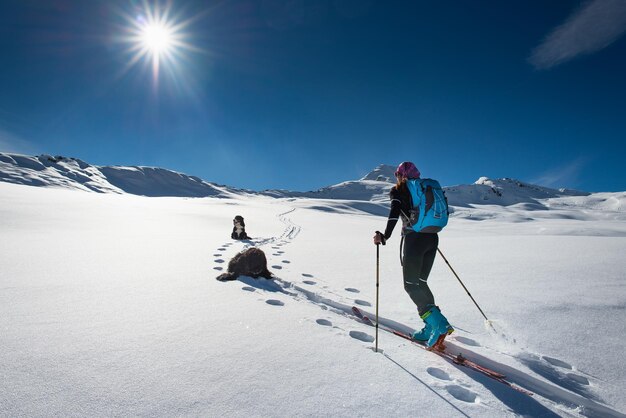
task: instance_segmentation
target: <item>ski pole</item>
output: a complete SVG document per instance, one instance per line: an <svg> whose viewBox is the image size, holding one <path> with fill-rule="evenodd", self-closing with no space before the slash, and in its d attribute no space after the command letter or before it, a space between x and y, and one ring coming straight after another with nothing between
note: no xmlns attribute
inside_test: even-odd
<svg viewBox="0 0 626 418"><path fill-rule="evenodd" d="M378 243L376 246L376 326L375 347L375 351L378 352L378 334L379 312L378 308L379 304L379 250L380 246Z"/></svg>
<svg viewBox="0 0 626 418"><path fill-rule="evenodd" d="M446 258L439 248L437 250L453 273L464 289L478 309L487 322L491 327L493 330L493 324L492 326L491 322L486 316L471 294L466 287L459 277Z"/></svg>

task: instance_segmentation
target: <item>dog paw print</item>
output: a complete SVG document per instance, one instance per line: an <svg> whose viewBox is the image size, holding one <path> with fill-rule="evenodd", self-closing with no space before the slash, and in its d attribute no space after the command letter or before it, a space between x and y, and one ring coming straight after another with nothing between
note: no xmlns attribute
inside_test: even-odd
<svg viewBox="0 0 626 418"><path fill-rule="evenodd" d="M303 280L303 283L309 285L315 285L318 283L312 280ZM315 277L311 274L306 273L302 273L301 275L306 278L312 278Z"/></svg>

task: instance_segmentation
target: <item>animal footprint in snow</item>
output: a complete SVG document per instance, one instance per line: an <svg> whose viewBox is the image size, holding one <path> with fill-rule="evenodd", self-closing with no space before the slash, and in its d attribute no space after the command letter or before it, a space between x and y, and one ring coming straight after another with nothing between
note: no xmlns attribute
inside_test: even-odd
<svg viewBox="0 0 626 418"><path fill-rule="evenodd" d="M282 270L282 266L278 265L273 265L272 268L280 270L281 268Z"/></svg>
<svg viewBox="0 0 626 418"><path fill-rule="evenodd" d="M220 257L224 254L220 253L217 253L212 255L215 257Z"/></svg>
<svg viewBox="0 0 626 418"><path fill-rule="evenodd" d="M291 263L290 262L289 260L283 260L280 262L287 264Z"/></svg>
<svg viewBox="0 0 626 418"><path fill-rule="evenodd" d="M216 249L219 251L226 251L226 248L220 248Z"/></svg>
<svg viewBox="0 0 626 418"><path fill-rule="evenodd" d="M455 341L457 341L466 345L472 346L479 347L482 345L476 341L469 338L457 336L455 339Z"/></svg>
<svg viewBox="0 0 626 418"><path fill-rule="evenodd" d="M315 277L311 274L305 273L302 273L303 278L304 277L311 278Z"/></svg>
<svg viewBox="0 0 626 418"><path fill-rule="evenodd" d="M308 280L304 280L303 283L309 285L313 285L318 284L314 281Z"/></svg>
<svg viewBox="0 0 626 418"><path fill-rule="evenodd" d="M318 319L317 318L316 323L323 326L332 326L332 322L328 320L324 319Z"/></svg>
<svg viewBox="0 0 626 418"><path fill-rule="evenodd" d="M270 305L277 306L284 306L284 302L281 302L283 301L272 299L268 299L270 300L266 300L266 303Z"/></svg>
<svg viewBox="0 0 626 418"><path fill-rule="evenodd" d="M353 288L345 288L346 291L353 293L359 293L361 292L357 289Z"/></svg>
<svg viewBox="0 0 626 418"><path fill-rule="evenodd" d="M224 263L224 260L222 259L215 259L214 261L217 263Z"/></svg>
<svg viewBox="0 0 626 418"><path fill-rule="evenodd" d="M349 334L352 338L365 342L372 342L376 339L374 337L366 333L359 331L350 331Z"/></svg>
<svg viewBox="0 0 626 418"><path fill-rule="evenodd" d="M213 268L213 269L218 271L222 271L223 269L222 267L218 266L216 267Z"/></svg>
<svg viewBox="0 0 626 418"><path fill-rule="evenodd" d="M445 371L438 368L430 367L426 370L430 375L438 379L448 381L452 380L450 376Z"/></svg>
<svg viewBox="0 0 626 418"><path fill-rule="evenodd" d="M372 304L368 302L363 300L356 299L355 302L355 304L362 306L365 306L370 307L371 305Z"/></svg>
<svg viewBox="0 0 626 418"><path fill-rule="evenodd" d="M242 287L242 290L250 292L254 292L257 290L253 287L249 286L246 286Z"/></svg>
<svg viewBox="0 0 626 418"><path fill-rule="evenodd" d="M457 385L450 385L445 388L453 397L461 401L469 403L478 403L478 398L477 394L461 386Z"/></svg>

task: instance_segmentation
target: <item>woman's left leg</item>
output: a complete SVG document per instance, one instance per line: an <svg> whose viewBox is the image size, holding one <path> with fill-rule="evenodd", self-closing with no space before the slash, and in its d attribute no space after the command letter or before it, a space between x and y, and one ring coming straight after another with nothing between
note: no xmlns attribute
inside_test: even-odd
<svg viewBox="0 0 626 418"><path fill-rule="evenodd" d="M430 305L434 305L434 297L427 283L427 280L435 258L438 240L437 234L411 233L406 235L405 239L403 263L403 270L404 286L405 290L409 295L417 307L419 314L422 315L428 310Z"/></svg>

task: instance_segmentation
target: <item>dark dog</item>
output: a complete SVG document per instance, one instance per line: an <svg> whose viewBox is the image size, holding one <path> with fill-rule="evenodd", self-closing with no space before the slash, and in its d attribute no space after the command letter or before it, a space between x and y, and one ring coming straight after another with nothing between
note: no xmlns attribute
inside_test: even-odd
<svg viewBox="0 0 626 418"><path fill-rule="evenodd" d="M249 239L248 235L246 234L245 227L244 219L242 216L238 215L233 219L234 227L231 236L232 239L242 240Z"/></svg>
<svg viewBox="0 0 626 418"><path fill-rule="evenodd" d="M248 276L254 278L262 277L268 279L273 279L272 273L267 268L267 260L263 251L257 248L253 247L241 252L231 259L228 265L228 272L222 274L215 279L222 281L236 280L241 275Z"/></svg>

